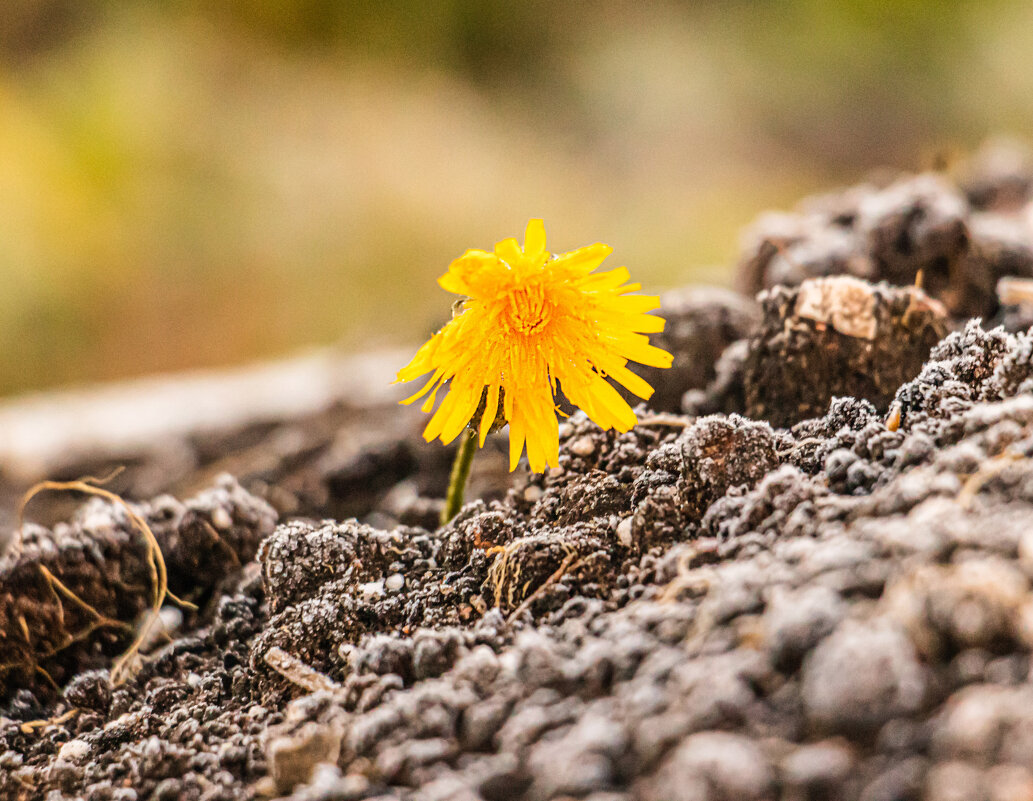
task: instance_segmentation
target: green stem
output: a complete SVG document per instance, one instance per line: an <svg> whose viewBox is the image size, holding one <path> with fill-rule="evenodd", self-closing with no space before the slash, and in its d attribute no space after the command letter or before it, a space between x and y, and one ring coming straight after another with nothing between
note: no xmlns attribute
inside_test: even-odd
<svg viewBox="0 0 1033 801"><path fill-rule="evenodd" d="M455 457L450 477L445 506L442 511L441 524L445 525L458 514L462 506L465 490L469 475L473 456L477 448L477 435L472 432L465 432Z"/></svg>

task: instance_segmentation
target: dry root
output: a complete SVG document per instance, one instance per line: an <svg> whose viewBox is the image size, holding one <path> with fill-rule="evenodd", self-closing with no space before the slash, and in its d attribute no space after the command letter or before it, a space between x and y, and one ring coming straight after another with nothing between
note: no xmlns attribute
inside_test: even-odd
<svg viewBox="0 0 1033 801"><path fill-rule="evenodd" d="M22 723L19 728L23 734L31 734L37 729L44 728L51 725L60 725L68 721L78 714L80 710L73 707L64 713L54 718L34 720Z"/></svg>
<svg viewBox="0 0 1033 801"><path fill-rule="evenodd" d="M999 475L1009 466L1025 457L1021 454L1006 450L983 463L977 472L967 478L956 498L959 505L966 511L970 508L974 499L987 483Z"/></svg>
<svg viewBox="0 0 1033 801"><path fill-rule="evenodd" d="M166 599L170 598L183 606L191 606L169 593L166 566L160 547L147 522L120 496L97 485L117 476L117 472L103 479L86 478L69 482L43 481L30 488L23 497L18 512L18 524L16 545L19 549L23 546L22 531L26 507L35 496L46 491L73 491L100 497L123 508L131 522L143 535L147 548L147 561L153 585L152 602L147 616L132 644L115 662L111 671L112 684L118 684L130 677L142 644L146 641L159 618L160 610ZM62 597L76 604L96 619L85 631L70 636L68 641L54 652L82 639L100 627L128 627L124 623L108 618L77 596L44 566L40 565L39 569L57 599L59 608L63 610Z"/></svg>
<svg viewBox="0 0 1033 801"><path fill-rule="evenodd" d="M663 587L656 600L661 603L671 603L677 600L684 592L691 592L695 594L705 594L709 589L713 576L713 571L706 567L693 567L692 562L702 553L695 548L688 545L678 558L675 577Z"/></svg>
<svg viewBox="0 0 1033 801"><path fill-rule="evenodd" d="M512 601L515 583L519 580L521 570L520 565L513 557L520 547L526 540L526 538L519 538L503 546L495 546L501 548L495 560L489 568L487 579L494 592L494 607L500 607L505 593L509 604L512 605ZM514 567L511 563L516 563Z"/></svg>
<svg viewBox="0 0 1033 801"><path fill-rule="evenodd" d="M512 623L520 617L544 592L550 586L561 579L569 570L573 570L581 564L582 560L575 562L576 552L570 552L565 557L558 568L515 609L508 618L508 622Z"/></svg>

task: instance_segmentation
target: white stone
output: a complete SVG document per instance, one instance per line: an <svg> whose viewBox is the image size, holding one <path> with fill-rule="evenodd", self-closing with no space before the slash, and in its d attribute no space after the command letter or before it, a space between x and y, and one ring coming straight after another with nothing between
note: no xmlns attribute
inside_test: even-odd
<svg viewBox="0 0 1033 801"><path fill-rule="evenodd" d="M383 579L362 584L359 588L362 594L369 597L377 597L385 595L385 583Z"/></svg>
<svg viewBox="0 0 1033 801"><path fill-rule="evenodd" d="M632 543L632 517L629 516L621 521L617 526L616 531L619 542L626 547L631 547Z"/></svg>
<svg viewBox="0 0 1033 801"><path fill-rule="evenodd" d="M225 531L232 528L233 522L231 515L222 507L216 507L211 514L211 521L213 526L220 531Z"/></svg>
<svg viewBox="0 0 1033 801"><path fill-rule="evenodd" d="M590 456L596 450L596 444L593 438L589 435L584 435L579 437L569 446L569 450L576 455L584 457Z"/></svg>
<svg viewBox="0 0 1033 801"><path fill-rule="evenodd" d="M58 758L74 763L78 763L87 757L91 750L91 746L87 741L77 738L64 743L58 751Z"/></svg>

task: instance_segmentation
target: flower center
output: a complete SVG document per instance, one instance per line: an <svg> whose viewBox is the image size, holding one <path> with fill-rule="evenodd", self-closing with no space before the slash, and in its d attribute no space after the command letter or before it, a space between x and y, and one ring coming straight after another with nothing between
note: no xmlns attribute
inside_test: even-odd
<svg viewBox="0 0 1033 801"><path fill-rule="evenodd" d="M526 335L530 335L541 331L552 317L553 304L548 301L541 285L533 284L512 289L508 293L507 322L514 331Z"/></svg>

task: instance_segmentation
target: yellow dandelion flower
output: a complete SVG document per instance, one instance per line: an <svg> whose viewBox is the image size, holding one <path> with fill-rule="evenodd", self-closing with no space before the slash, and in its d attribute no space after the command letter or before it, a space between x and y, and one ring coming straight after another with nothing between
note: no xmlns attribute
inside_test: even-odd
<svg viewBox="0 0 1033 801"><path fill-rule="evenodd" d="M513 237L499 242L493 252L469 250L452 263L438 282L445 290L465 297L452 320L421 347L410 363L399 371L397 381L409 381L431 372L429 383L403 403L411 403L427 394L422 411L432 410L437 390L448 381L448 391L423 433L427 442L439 437L447 445L469 425L477 428L481 447L495 420L501 398L503 416L510 428L510 471L516 467L526 442L530 470L537 472L558 464L557 388L601 428L626 431L636 424L636 414L606 378L611 378L639 397L649 399L654 388L627 368L628 361L664 368L671 366L672 354L649 344L647 334L663 331L664 320L646 313L660 307L657 296L630 295L642 286L630 283L627 268L593 273L613 249L599 242L558 256L547 253L543 220L533 218L527 225L523 249ZM484 408L479 421L472 420L480 408Z"/></svg>

